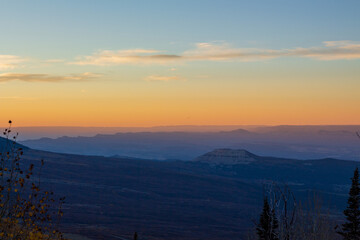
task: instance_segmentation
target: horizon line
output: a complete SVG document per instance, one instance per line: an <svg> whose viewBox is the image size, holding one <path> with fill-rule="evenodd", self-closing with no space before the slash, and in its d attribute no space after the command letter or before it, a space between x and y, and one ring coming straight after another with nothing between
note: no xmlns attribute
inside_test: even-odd
<svg viewBox="0 0 360 240"><path fill-rule="evenodd" d="M235 127L239 126L258 127L267 127L290 126L360 126L360 123L356 124L226 124L222 125L222 124L218 125L212 124L206 125L194 124L172 125L162 125L140 126L96 126L90 125L90 126L68 125L30 125L16 126L12 125L12 128L50 128L54 127L63 128L148 128L171 127ZM7 128L7 126L0 126L0 127L4 127Z"/></svg>

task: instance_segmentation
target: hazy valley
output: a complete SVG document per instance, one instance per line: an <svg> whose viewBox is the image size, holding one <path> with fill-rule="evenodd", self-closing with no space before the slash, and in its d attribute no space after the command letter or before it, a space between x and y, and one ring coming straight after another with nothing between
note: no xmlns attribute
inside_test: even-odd
<svg viewBox="0 0 360 240"><path fill-rule="evenodd" d="M200 155L218 148L246 149L261 155L303 159L327 158L327 157L352 160L358 160L360 156L359 140L356 134L360 126L299 126L247 127L248 130L242 128L225 131L223 127L198 127L184 126L177 128L172 127L164 128L142 129L135 131L127 130L113 134L100 134L91 136L44 138L20 142L32 148L49 151L75 154L109 156L123 156L159 160L177 159L182 160L191 160ZM161 131L154 131L154 129L161 129ZM218 132L219 128L223 130ZM194 127L197 131L193 131Z"/></svg>
<svg viewBox="0 0 360 240"><path fill-rule="evenodd" d="M320 196L325 207L330 209L334 219L341 219L341 212L345 205L349 184L348 180L358 163L354 161L348 161L329 158L313 160L302 160L274 157L262 157L245 150L221 148L200 154L188 161L178 160L163 161L124 157L111 157L76 155L25 149L24 162L34 162L37 166L40 159L44 159L45 163L42 178L46 187L55 190L57 194L67 197L63 222L63 231L78 234L94 239L130 239L135 230L146 239L206 239L243 238L253 226L253 221L257 220L261 208L264 186L268 184L287 184L295 194L298 201L307 202L315 193ZM143 142L154 142L154 135L158 141L155 145L167 144L169 140L165 141L163 136L170 137L174 141L191 135L194 142L212 142L218 136L234 140L234 136L257 136L256 132L238 131L215 133L139 133ZM108 136L97 136L93 138L84 138L102 146L109 146ZM133 134L118 134L111 136L116 150L119 137L136 142L138 138L131 138ZM61 142L69 145L61 145L62 149L70 145L76 149L78 143L71 138L60 138ZM180 144L178 150L189 151ZM143 150L140 143L137 147L140 154ZM345 134L346 138L352 139L352 134ZM88 145L86 149L90 151L94 146ZM80 136L74 140L84 140ZM108 141L102 141L102 137Z"/></svg>

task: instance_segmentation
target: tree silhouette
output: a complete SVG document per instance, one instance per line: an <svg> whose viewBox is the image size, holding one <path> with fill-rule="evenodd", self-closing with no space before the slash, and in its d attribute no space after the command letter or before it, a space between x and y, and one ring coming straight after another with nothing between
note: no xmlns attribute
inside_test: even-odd
<svg viewBox="0 0 360 240"><path fill-rule="evenodd" d="M258 225L256 229L258 237L259 240L279 240L278 233L277 234L278 226L278 221L276 217L275 210L270 208L269 202L267 197L265 197L264 200L263 208Z"/></svg>
<svg viewBox="0 0 360 240"><path fill-rule="evenodd" d="M359 172L358 168L356 168L353 177L351 178L352 184L349 193L349 197L347 203L347 207L344 211L344 214L346 218L346 222L342 225L341 231L337 232L342 236L344 240L360 240L360 195L359 176Z"/></svg>

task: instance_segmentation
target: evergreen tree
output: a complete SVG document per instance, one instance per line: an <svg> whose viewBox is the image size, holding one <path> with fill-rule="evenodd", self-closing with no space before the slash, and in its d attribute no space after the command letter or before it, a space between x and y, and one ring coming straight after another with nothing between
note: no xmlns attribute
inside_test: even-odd
<svg viewBox="0 0 360 240"><path fill-rule="evenodd" d="M344 240L360 240L360 191L359 176L359 172L358 168L355 169L353 178L351 178L352 182L352 184L349 193L349 197L347 203L347 207L344 211L344 214L346 218L346 222L342 225L341 231L337 232L343 237Z"/></svg>
<svg viewBox="0 0 360 240"><path fill-rule="evenodd" d="M277 234L278 226L278 221L276 217L275 210L270 208L270 206L267 198L264 198L264 203L262 212L260 218L259 223L256 229L259 240L279 240L278 233Z"/></svg>
<svg viewBox="0 0 360 240"><path fill-rule="evenodd" d="M274 240L279 240L278 227L279 229L279 223L276 216L275 211L275 209L272 209L272 229L271 238L269 239Z"/></svg>

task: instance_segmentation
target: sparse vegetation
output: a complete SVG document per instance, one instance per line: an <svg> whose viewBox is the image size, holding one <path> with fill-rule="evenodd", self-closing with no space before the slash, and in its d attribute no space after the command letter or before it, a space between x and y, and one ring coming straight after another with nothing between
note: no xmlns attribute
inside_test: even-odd
<svg viewBox="0 0 360 240"><path fill-rule="evenodd" d="M34 165L32 164L25 168L25 164L20 161L23 154L23 149L16 144L17 135L12 136L11 121L9 121L9 127L4 130L3 134L6 141L0 153L1 160L0 161L0 239L5 240L19 239L26 240L64 239L62 233L57 230L59 219L63 214L61 207L64 202L64 198L60 198L59 200L55 200L54 193L50 191L43 191L40 186L41 181L39 172L38 178L34 176ZM41 161L40 171L45 162Z"/></svg>
<svg viewBox="0 0 360 240"><path fill-rule="evenodd" d="M297 202L294 195L288 186L279 187L277 184L271 184L264 198L264 204L260 219L256 229L256 234L251 234L247 239L270 240L336 240L340 239L335 230L336 223L330 216L328 211L322 207L320 198L315 194L305 205Z"/></svg>

